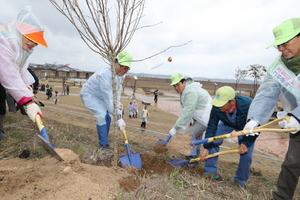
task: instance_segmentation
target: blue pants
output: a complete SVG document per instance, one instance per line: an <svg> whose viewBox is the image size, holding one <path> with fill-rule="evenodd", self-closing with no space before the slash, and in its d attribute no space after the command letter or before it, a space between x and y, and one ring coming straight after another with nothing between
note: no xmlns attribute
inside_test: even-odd
<svg viewBox="0 0 300 200"><path fill-rule="evenodd" d="M102 125L101 126L97 124L96 127L97 127L97 131L99 139L99 144L100 146L105 145L109 145L108 135L110 128L111 121L111 117L109 116L108 111L105 116L105 118L106 124Z"/></svg>
<svg viewBox="0 0 300 200"><path fill-rule="evenodd" d="M239 183L244 184L244 182L248 180L250 171L250 167L252 162L252 155L254 148L254 142L250 147L246 147L248 148L248 152L244 154L240 154L240 158L238 168L234 177L235 182ZM205 172L217 172L218 168L218 157L214 157L212 158L211 158L206 161L204 169L205 169ZM218 126L217 133L216 131L216 136L221 135L232 132L233 131L240 131L225 125L221 122ZM217 141L213 142L213 147L210 151L209 153L211 154L219 152L219 147L223 142L223 140L219 140L221 141ZM240 136L239 135L238 140L239 146L241 143L241 139L247 136Z"/></svg>

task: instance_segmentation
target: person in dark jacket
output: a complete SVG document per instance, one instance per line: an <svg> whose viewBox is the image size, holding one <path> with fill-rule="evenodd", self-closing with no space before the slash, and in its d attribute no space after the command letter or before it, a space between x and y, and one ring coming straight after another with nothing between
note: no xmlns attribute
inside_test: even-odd
<svg viewBox="0 0 300 200"><path fill-rule="evenodd" d="M216 95L212 102L213 107L211 111L210 117L206 131L205 138L208 138L229 133L233 131L242 131L247 121L247 115L249 107L252 101L251 97L241 96L236 96L235 92L232 87L227 86L223 86L216 91ZM250 167L252 160L252 155L254 148L254 143L257 137L257 136L238 136L238 148L240 152L240 158L238 168L234 177L234 182L240 186L245 188L245 181L249 179ZM223 141L221 140L210 143L204 144L204 149L201 153L200 156L202 161L206 161L203 176L212 178L219 179L219 174L217 173L218 167L218 157L214 157L209 159L202 158L210 154L214 153L219 152L219 147Z"/></svg>

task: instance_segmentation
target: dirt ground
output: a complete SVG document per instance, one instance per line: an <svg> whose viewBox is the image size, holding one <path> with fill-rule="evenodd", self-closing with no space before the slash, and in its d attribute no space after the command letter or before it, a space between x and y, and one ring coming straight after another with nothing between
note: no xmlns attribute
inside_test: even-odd
<svg viewBox="0 0 300 200"><path fill-rule="evenodd" d="M145 178L149 177L154 174L167 175L174 171L174 167L164 159L160 158L159 153L166 154L171 158L178 158L179 152L171 146L167 149L154 150L154 143L159 139L166 139L168 132L176 120L180 110L178 101L166 101L159 99L158 105L153 105L153 96L141 96L137 98L140 111L142 107L142 101L146 101L151 102L149 109L151 117L149 117L146 129L140 128L141 118L135 118L129 119L126 108L124 119L127 125L126 130L129 140L130 145L136 149L140 155L142 163L142 169L138 169L130 166L121 167L120 163L118 167L108 166L90 165L82 163L77 155L72 151L68 149L56 149L59 155L65 160L61 162L50 156L37 161L35 160L15 158L2 158L0 162L0 191L1 199L5 200L18 199L67 199L114 199L120 187L126 191L132 191L137 189ZM38 93L36 97L46 105L42 109L44 117L48 119L52 119L65 124L69 124L91 129L95 131L95 145L98 139L96 135L95 119L92 115L83 105L77 95L61 95L57 105L54 104L53 99L47 100L45 93ZM273 153L272 151L266 154L258 149L253 158L253 167L268 169L275 171L279 171L282 157L286 151ZM203 172L203 167L192 168L182 168L182 170L200 177ZM237 161L237 155L224 155L223 159L230 161ZM132 99L124 96L121 100L125 108ZM224 142L224 148L230 148L238 144ZM165 116L160 119L158 112L165 112L169 113L167 119ZM71 93L78 93L79 89L71 88ZM118 150L122 153L126 152L124 147ZM183 138L177 137L178 140L184 142ZM122 133L118 139L122 141ZM59 86L56 90L60 91Z"/></svg>

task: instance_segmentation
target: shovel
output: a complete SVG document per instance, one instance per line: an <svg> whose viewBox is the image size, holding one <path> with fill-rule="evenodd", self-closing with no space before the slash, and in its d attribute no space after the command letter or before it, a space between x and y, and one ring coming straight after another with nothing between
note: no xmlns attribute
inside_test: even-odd
<svg viewBox="0 0 300 200"><path fill-rule="evenodd" d="M200 161L201 158L199 157L200 158L195 158L190 160L186 160L184 161L179 159L175 159L167 160L167 162L171 163L173 167L179 167L186 164L198 161ZM239 151L238 147L233 147L233 148L226 150L222 151L212 154L210 154L204 157L205 158L210 158L225 154L238 153Z"/></svg>
<svg viewBox="0 0 300 200"><path fill-rule="evenodd" d="M57 160L62 161L64 161L63 160L59 154L55 151L55 145L51 144L49 140L49 137L41 119L40 115L38 113L36 116L36 122L40 132L39 134L36 134L37 136L43 144L43 145L45 149L49 154L57 159Z"/></svg>
<svg viewBox="0 0 300 200"><path fill-rule="evenodd" d="M126 166L128 165L136 167L140 169L142 168L142 165L140 155L139 153L131 153L130 149L130 145L129 145L126 133L125 128L126 127L122 126L122 130L124 137L125 143L127 154L127 155L120 156L120 159L122 166Z"/></svg>
<svg viewBox="0 0 300 200"><path fill-rule="evenodd" d="M35 97L34 101L36 104L42 107L46 106L34 95L34 99ZM35 100L36 100L36 101L35 102Z"/></svg>
<svg viewBox="0 0 300 200"><path fill-rule="evenodd" d="M217 136L208 138L201 140L199 140L195 142L190 144L191 146L208 143L233 137L250 134L249 130L244 130L236 132L234 131L230 133ZM266 128L266 127L276 123L283 120L289 121L290 117L291 116L287 116L285 117L279 118L272 121L262 126L257 127L253 129L252 133L261 132L268 132L266 131L273 132L291 132L296 131L296 128L294 127L287 129L286 129Z"/></svg>
<svg viewBox="0 0 300 200"><path fill-rule="evenodd" d="M172 135L170 134L169 134L166 140L163 140L159 139L155 144L155 146L161 145L166 146L170 139L171 139Z"/></svg>

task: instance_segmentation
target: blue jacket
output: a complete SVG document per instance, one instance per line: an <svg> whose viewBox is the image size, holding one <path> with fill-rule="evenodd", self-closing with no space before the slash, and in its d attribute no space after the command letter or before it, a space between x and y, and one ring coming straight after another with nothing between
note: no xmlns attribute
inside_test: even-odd
<svg viewBox="0 0 300 200"><path fill-rule="evenodd" d="M229 126L237 130L243 130L244 127L247 121L247 118L248 110L252 101L253 100L249 97L243 96L237 96L235 97L236 103L236 107L237 111L236 116L236 123L234 124L227 118L226 113L220 111L217 107L213 106L212 111L211 109L210 117L207 129L206 130L205 138L208 138L216 136L217 129L218 127L219 121L223 121L224 125ZM241 138L241 143L245 144L248 147L252 145L257 137L258 136L243 136L242 140ZM211 149L212 145L212 143L206 143L208 144L204 144L204 148L209 149ZM223 133L226 134L228 133Z"/></svg>

